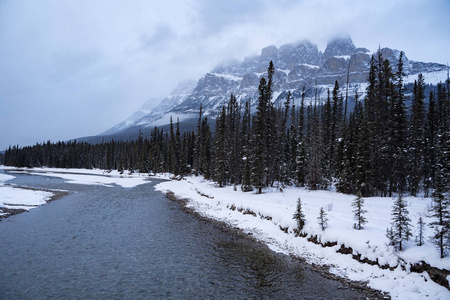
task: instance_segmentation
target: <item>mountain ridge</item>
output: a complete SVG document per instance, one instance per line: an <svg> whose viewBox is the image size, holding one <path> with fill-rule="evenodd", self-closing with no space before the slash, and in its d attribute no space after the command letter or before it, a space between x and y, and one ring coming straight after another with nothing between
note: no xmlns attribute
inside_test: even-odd
<svg viewBox="0 0 450 300"><path fill-rule="evenodd" d="M295 97L299 98L304 86L307 94L311 97L316 88L319 92L319 98L325 99L326 90L333 87L336 79L343 87L347 79L347 72L349 72L349 95L353 95L357 91L360 96L364 94L367 80L371 56L376 54L365 48L356 47L350 37L342 37L331 40L322 53L316 45L307 40L279 46L271 45L262 49L260 55L247 57L242 61L232 60L218 65L195 82L191 81L179 84L169 96L165 98L150 112L137 119L130 118L103 133L115 134L134 127L138 128L159 126L169 122L169 115L172 115L182 120L197 118L200 105L202 105L204 115L214 118L218 110L228 101L231 94L236 96L239 104L243 104L248 101L255 106L258 96L258 87L261 77L267 76L267 69L269 62L273 61L275 68L272 102L282 102L285 94L289 90ZM411 61L404 55L404 61L405 83L410 83L417 74L423 73L427 81L427 74L435 81L444 81L446 77L447 66L440 64ZM387 48L379 49L382 57L389 60L394 71L400 54L399 50Z"/></svg>

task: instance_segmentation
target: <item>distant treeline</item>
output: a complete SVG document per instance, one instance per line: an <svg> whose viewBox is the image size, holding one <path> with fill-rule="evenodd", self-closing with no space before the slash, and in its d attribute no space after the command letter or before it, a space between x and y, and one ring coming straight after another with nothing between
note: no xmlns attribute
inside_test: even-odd
<svg viewBox="0 0 450 300"><path fill-rule="evenodd" d="M366 95L363 100L356 94L355 107L351 112L347 111L348 92L346 86L342 89L337 82L324 103L320 105L316 95L316 102L306 105L304 92L301 98L300 107L296 107L289 92L283 105L275 105L271 102L274 68L271 61L266 77L261 78L258 90L259 96L256 111L252 113L248 102L242 107L238 105L235 97L231 95L229 102L218 113L213 133L207 118L203 116L201 106L196 132L181 131L179 122L171 123L168 132L155 127L149 136L140 136L134 141L114 141L98 144L74 142L43 143L30 147L10 147L5 153L5 165L21 167L39 167L116 169L122 172L135 170L146 173L170 172L176 175L199 174L216 182L219 186L235 185L246 191L255 190L260 193L264 187L290 185L305 186L311 189L325 189L334 184L339 192L354 193L360 192L362 196L378 195L387 196L397 193L408 193L415 195L422 191L427 193L435 186L437 175L448 191L450 179L450 115L449 82L438 84L436 89L429 93L427 102L424 92L425 84L422 74L417 77L411 98L407 100L403 80L403 52L400 57L394 71L388 60L379 53L371 58ZM410 100L411 106L406 108L405 101Z"/></svg>

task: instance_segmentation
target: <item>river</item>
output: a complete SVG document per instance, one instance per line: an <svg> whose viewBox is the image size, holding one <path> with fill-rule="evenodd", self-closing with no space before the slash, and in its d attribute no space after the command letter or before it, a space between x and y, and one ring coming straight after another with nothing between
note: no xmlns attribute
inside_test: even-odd
<svg viewBox="0 0 450 300"><path fill-rule="evenodd" d="M341 282L325 277L308 265L284 255L269 250L266 246L234 233L224 231L211 223L203 221L181 210L178 203L169 201L163 194L154 190L154 185L160 181L152 179L149 183L130 188L70 184L59 178L21 174L11 174L18 177L8 183L39 188L63 189L69 191L69 195L61 199L0 221L0 299L237 299L365 299L366 295L361 291L350 288Z"/></svg>

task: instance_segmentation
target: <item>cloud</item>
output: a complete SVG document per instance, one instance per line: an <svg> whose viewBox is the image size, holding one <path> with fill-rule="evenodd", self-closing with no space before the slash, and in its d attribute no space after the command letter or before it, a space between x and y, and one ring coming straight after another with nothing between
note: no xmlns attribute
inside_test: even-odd
<svg viewBox="0 0 450 300"><path fill-rule="evenodd" d="M197 79L217 64L231 57L239 59L260 53L261 48L273 44L280 45L306 39L318 44L323 52L328 40L338 34L350 34L356 46L375 50L380 45L404 50L409 59L445 63L449 60L450 36L449 2L444 0L430 2L417 0L398 0L360 1L352 0L332 1L318 0L302 1L294 0L272 1L235 0L225 1L194 0L138 1L113 1L3 0L0 4L0 128L7 128L0 135L0 149L10 144L74 138L80 136L97 134L122 121L149 99L168 95L177 82L186 79Z"/></svg>

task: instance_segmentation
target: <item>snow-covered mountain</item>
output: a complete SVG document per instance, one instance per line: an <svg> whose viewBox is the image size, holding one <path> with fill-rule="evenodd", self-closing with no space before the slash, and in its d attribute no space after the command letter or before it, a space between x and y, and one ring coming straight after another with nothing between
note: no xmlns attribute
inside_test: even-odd
<svg viewBox="0 0 450 300"><path fill-rule="evenodd" d="M185 82L177 86L172 93L148 114L142 115L145 110L142 109L125 121L104 133L118 132L125 129L160 126L168 123L171 115L175 123L178 117L180 121L197 118L200 104L203 108L204 115L214 118L218 111L229 99L231 94L235 95L239 103L244 104L247 100L255 106L258 95L258 87L261 77L267 75L267 69L270 61L274 62L275 69L272 101L277 102L283 101L288 90L292 92L297 102L305 86L307 98L312 99L316 87L319 92L319 98L325 100L327 88L333 89L336 79L343 88L346 84L347 74L349 70L349 95L354 95L357 90L359 95L364 94L372 52L365 48L357 48L349 37L331 40L328 44L324 52L319 51L318 46L308 41L303 41L278 47L272 45L262 49L259 56L248 57L241 61L234 60L217 66L210 72L206 74L196 82ZM441 64L410 61L405 55L404 59L405 83L413 82L419 73L423 73L426 83L434 84L440 81L445 81L447 74L447 67ZM401 51L382 47L381 52L384 58L389 60L394 70Z"/></svg>
<svg viewBox="0 0 450 300"><path fill-rule="evenodd" d="M161 99L153 98L151 98L143 104L139 110L135 112L129 117L124 121L118 124L104 132L99 135L111 135L118 132L135 125L138 120L147 115L151 113L155 106L154 103L157 103L161 101Z"/></svg>

